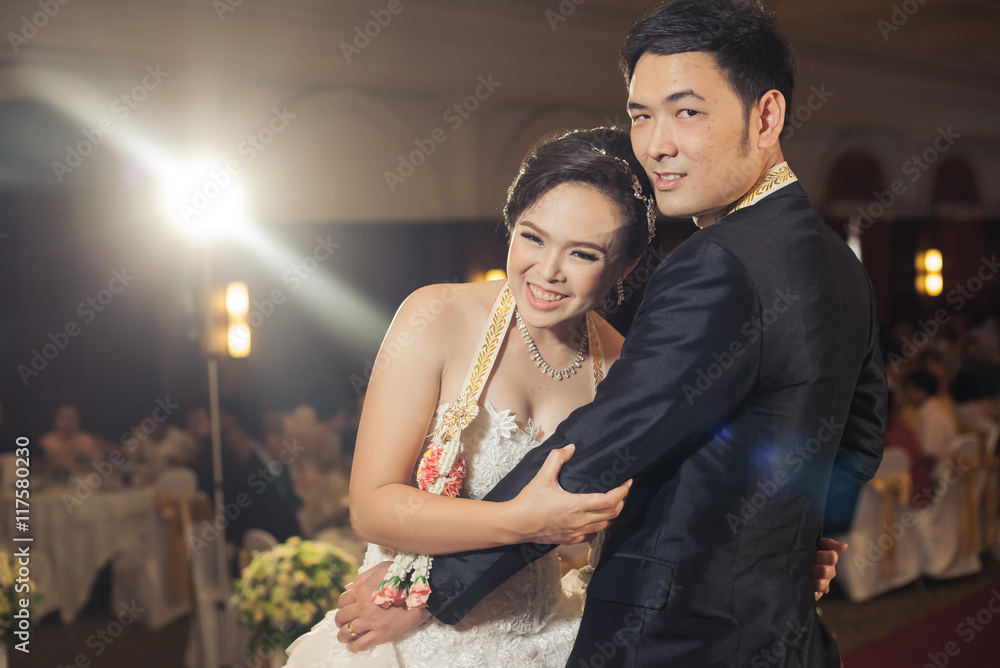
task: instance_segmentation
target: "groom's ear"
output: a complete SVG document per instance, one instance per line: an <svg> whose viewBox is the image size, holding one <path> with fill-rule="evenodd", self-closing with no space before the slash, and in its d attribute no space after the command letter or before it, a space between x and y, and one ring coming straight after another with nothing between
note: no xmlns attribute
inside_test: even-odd
<svg viewBox="0 0 1000 668"><path fill-rule="evenodd" d="M786 101L782 93L777 90L770 90L759 99L754 108L751 120L751 128L756 128L756 144L759 149L765 150L777 145L784 123L786 107Z"/></svg>

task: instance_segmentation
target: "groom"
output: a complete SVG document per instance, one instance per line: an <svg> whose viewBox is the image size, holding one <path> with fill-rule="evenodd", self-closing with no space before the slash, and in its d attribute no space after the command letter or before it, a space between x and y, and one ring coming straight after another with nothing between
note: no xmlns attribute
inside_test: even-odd
<svg viewBox="0 0 1000 668"><path fill-rule="evenodd" d="M794 85L794 61L767 10L731 0L675 0L656 9L632 29L622 50L633 146L652 183L660 212L671 217L692 217L700 230L674 250L653 274L618 361L612 366L593 403L575 411L486 496L486 500L508 501L535 476L550 451L574 442L577 452L562 468L560 483L570 493L606 491L634 477L629 498L605 544L587 592L587 603L569 666L839 666L838 651L815 609L809 575L824 519L824 500L852 496L877 470L884 443L886 392L872 292L863 268L846 244L818 217L783 158L779 140ZM434 558L429 613L453 625L500 583L555 546L519 545Z"/></svg>

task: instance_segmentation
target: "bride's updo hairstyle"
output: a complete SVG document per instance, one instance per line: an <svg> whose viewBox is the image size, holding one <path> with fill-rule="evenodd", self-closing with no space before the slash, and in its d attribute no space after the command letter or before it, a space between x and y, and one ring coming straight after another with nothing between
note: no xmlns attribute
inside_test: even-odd
<svg viewBox="0 0 1000 668"><path fill-rule="evenodd" d="M613 128L600 127L588 130L576 130L542 141L532 149L523 162L518 175L509 188L504 211L504 220L509 237L519 217L551 189L563 183L576 183L593 187L613 201L626 223L618 229L623 262L628 263L641 257L647 246L651 235L649 215L652 193L647 177L634 155L628 132ZM637 178L643 199L636 196L633 178Z"/></svg>

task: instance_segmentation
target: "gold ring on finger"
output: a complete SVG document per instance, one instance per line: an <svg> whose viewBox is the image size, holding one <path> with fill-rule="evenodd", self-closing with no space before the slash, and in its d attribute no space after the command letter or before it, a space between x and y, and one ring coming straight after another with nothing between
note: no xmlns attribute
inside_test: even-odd
<svg viewBox="0 0 1000 668"><path fill-rule="evenodd" d="M360 636L359 635L353 628L352 620L350 623L349 621L347 626L350 634L352 638L356 638Z"/></svg>

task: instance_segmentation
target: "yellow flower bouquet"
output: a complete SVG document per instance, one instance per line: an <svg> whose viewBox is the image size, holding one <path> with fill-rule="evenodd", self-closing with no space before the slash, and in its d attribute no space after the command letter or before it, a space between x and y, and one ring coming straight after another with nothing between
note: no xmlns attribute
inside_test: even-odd
<svg viewBox="0 0 1000 668"><path fill-rule="evenodd" d="M286 542L256 555L243 571L240 579L235 582L235 594L231 602L236 611L239 625L253 632L250 653L258 646L268 649L285 648L323 618L327 611L334 609L345 585L356 577L357 565L353 557L333 545L293 537Z"/></svg>
<svg viewBox="0 0 1000 668"><path fill-rule="evenodd" d="M7 549L0 547L0 644L5 644L10 648L14 647L18 639L25 640L24 632L29 631L33 617L30 611L44 597L36 592L35 582L27 576L28 569L23 562L19 563ZM14 634L18 631L22 632L20 637Z"/></svg>

